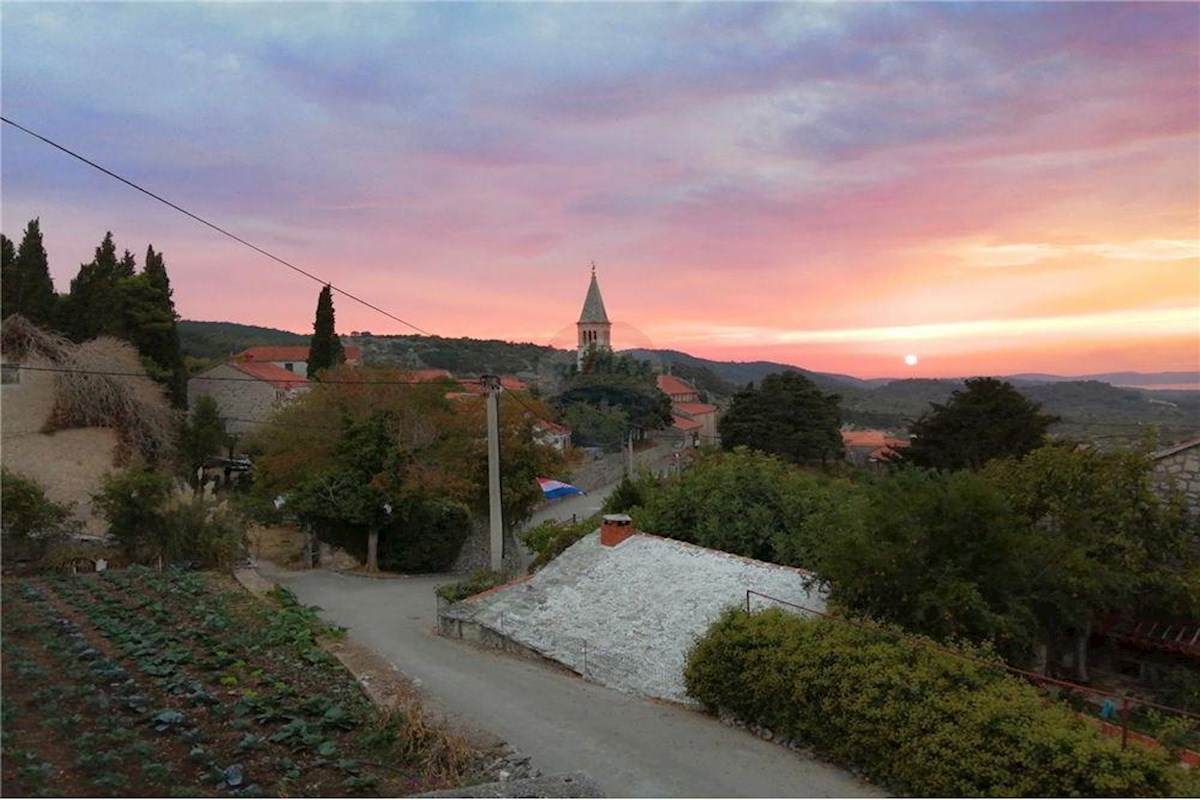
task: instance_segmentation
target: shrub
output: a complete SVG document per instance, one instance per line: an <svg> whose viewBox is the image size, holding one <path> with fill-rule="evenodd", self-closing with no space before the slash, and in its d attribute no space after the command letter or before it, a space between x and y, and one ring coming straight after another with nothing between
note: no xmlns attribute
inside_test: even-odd
<svg viewBox="0 0 1200 800"><path fill-rule="evenodd" d="M9 560L35 559L43 557L49 547L78 528L78 523L72 519L70 506L54 502L47 497L44 489L37 481L4 468L0 472L0 506L3 510L0 522L5 557Z"/></svg>
<svg viewBox="0 0 1200 800"><path fill-rule="evenodd" d="M685 672L686 691L711 710L718 709L810 745L835 760L862 768L867 776L897 792L919 796L1156 796L1182 793L1190 779L1163 754L1133 744L1126 750L1060 706L1049 704L1035 689L990 666L971 662L900 639L894 629L864 630L836 620L805 620L774 609L751 615L730 609L692 648Z"/></svg>
<svg viewBox="0 0 1200 800"><path fill-rule="evenodd" d="M503 572L495 572L487 570L476 570L470 578L460 582L437 587L434 594L450 603L455 603L504 583L507 578Z"/></svg>
<svg viewBox="0 0 1200 800"><path fill-rule="evenodd" d="M380 569L411 573L446 572L453 564L470 530L471 522L470 513L465 505L453 501L422 498L398 505L393 514L393 523L381 532L378 558Z"/></svg>
<svg viewBox="0 0 1200 800"><path fill-rule="evenodd" d="M553 520L548 520L523 532L520 536L521 541L536 554L529 567L529 573L536 572L590 532L594 531L600 524L600 515L594 515L577 522L560 522Z"/></svg>
<svg viewBox="0 0 1200 800"><path fill-rule="evenodd" d="M164 565L171 562L194 562L204 568L229 568L240 557L245 529L245 520L227 505L206 495L175 486L169 476L140 467L134 467L105 477L100 490L94 497L94 502L109 524L109 531L126 557L133 563Z"/></svg>

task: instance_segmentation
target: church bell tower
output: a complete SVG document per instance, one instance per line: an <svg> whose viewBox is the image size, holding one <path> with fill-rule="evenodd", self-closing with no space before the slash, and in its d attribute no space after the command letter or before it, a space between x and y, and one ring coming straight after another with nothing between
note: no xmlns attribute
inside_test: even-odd
<svg viewBox="0 0 1200 800"><path fill-rule="evenodd" d="M590 283L580 317L577 323L578 337L577 363L581 368L586 353L590 350L611 350L611 324L607 316L596 275L595 266L593 261Z"/></svg>

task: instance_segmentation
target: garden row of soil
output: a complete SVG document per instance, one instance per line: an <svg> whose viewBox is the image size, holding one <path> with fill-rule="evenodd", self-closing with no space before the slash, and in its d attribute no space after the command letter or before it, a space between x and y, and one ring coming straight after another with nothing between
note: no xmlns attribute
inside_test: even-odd
<svg viewBox="0 0 1200 800"><path fill-rule="evenodd" d="M132 570L85 576L59 576L33 581L7 581L4 587L4 648L3 791L5 795L111 795L322 796L356 794L403 795L452 785L463 779L473 753L429 725L421 714L380 716L355 682L317 642L328 628L284 591L276 594L277 604L268 607L225 579L193 573L160 573Z"/></svg>

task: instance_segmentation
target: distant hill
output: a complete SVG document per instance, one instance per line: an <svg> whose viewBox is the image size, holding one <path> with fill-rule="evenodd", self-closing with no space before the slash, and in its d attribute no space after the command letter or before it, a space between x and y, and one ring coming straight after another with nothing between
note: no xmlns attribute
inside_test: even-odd
<svg viewBox="0 0 1200 800"><path fill-rule="evenodd" d="M870 386L869 382L846 375L810 371L797 366L766 361L744 362L725 362L699 358L676 350L632 349L624 352L642 360L648 360L656 364L669 362L675 364L708 369L724 380L739 387L751 382L757 383L769 374L787 371L793 371L802 374L827 391L837 391L847 388L866 388Z"/></svg>
<svg viewBox="0 0 1200 800"><path fill-rule="evenodd" d="M1008 376L1013 383L1045 383L1098 381L1121 387L1131 387L1150 388L1156 386L1171 388L1183 385L1194 387L1200 391L1200 372L1172 372L1152 373L1130 372L1115 372L1069 377L1039 373L1027 373Z"/></svg>
<svg viewBox="0 0 1200 800"><path fill-rule="evenodd" d="M277 329L226 322L195 321L183 320L178 323L182 353L196 359L223 359L254 345L296 345L309 343L310 336Z"/></svg>

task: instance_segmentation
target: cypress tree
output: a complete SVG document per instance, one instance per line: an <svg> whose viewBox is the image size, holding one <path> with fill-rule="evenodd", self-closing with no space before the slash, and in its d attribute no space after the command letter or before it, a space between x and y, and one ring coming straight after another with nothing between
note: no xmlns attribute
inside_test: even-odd
<svg viewBox="0 0 1200 800"><path fill-rule="evenodd" d="M15 251L12 240L0 233L0 318L6 318L16 311L16 289L20 284L20 278L17 272Z"/></svg>
<svg viewBox="0 0 1200 800"><path fill-rule="evenodd" d="M122 318L117 283L125 267L118 262L115 246L111 232L107 232L103 241L96 249L93 261L82 265L78 274L71 282L67 302L68 311L66 321L67 333L73 340L80 342L103 335L123 335L125 326Z"/></svg>
<svg viewBox="0 0 1200 800"><path fill-rule="evenodd" d="M173 405L182 408L186 403L186 370L181 351L177 328L177 319L171 299L163 258L150 247L147 253L146 269L143 273L119 279L116 285L123 336L135 345L154 378L164 385ZM127 254L123 262L129 261L133 258Z"/></svg>
<svg viewBox="0 0 1200 800"><path fill-rule="evenodd" d="M318 300L314 324L314 333L311 340L307 368L307 378L314 379L320 371L334 367L345 362L344 349L336 332L331 286L327 284L321 291Z"/></svg>
<svg viewBox="0 0 1200 800"><path fill-rule="evenodd" d="M19 313L36 323L45 325L52 324L57 300L48 267L48 259L40 229L40 220L36 218L28 223L21 243L14 253L11 240L5 238L3 246L3 318L12 313Z"/></svg>

